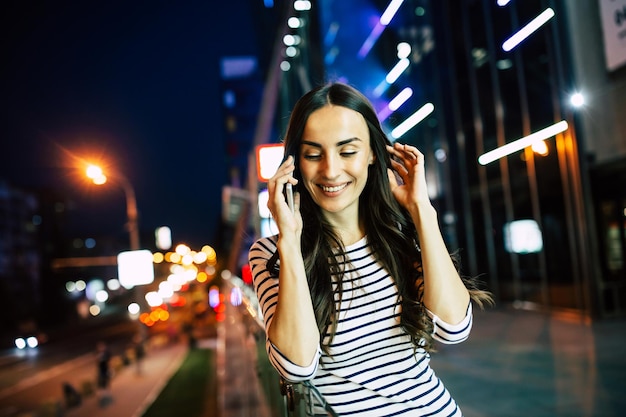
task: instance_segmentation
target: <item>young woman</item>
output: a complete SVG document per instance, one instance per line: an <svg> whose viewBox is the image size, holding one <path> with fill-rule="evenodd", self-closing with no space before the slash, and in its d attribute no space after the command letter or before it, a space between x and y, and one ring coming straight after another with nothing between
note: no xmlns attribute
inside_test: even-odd
<svg viewBox="0 0 626 417"><path fill-rule="evenodd" d="M415 147L399 143L391 144L383 132L372 105L360 92L345 84L333 83L316 88L303 96L294 107L284 141L287 158L268 182L269 208L278 227L279 235L258 240L250 249L249 260L266 328L268 357L282 377L291 382L310 381L339 416L458 416L461 412L428 363L435 339L443 343L459 343L468 337L472 323L472 299L480 305L491 300L489 294L476 288L470 279L461 278L444 242L438 225L437 214L428 197L424 171L424 157ZM296 189L294 208L289 207L284 193L288 183ZM312 413L326 415L322 408L315 406Z"/></svg>

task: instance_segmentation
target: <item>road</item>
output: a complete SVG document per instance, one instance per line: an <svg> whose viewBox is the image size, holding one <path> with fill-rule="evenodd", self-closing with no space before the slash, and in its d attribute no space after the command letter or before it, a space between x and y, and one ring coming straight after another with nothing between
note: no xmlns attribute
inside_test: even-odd
<svg viewBox="0 0 626 417"><path fill-rule="evenodd" d="M0 353L0 417L27 414L41 409L43 404L55 402L63 398L62 386L66 381L81 391L88 385L93 386L96 374L96 361L95 348L98 341L105 341L109 346L114 357L113 365L119 364L128 348L133 336L137 331L137 324L129 320L102 320L94 326L81 326L65 329L50 337L49 341L34 349L19 350L15 349L7 350Z"/></svg>

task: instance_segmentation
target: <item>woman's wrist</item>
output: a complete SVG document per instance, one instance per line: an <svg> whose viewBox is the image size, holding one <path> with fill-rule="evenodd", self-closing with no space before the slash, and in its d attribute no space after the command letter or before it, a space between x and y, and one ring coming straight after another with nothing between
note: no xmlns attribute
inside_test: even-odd
<svg viewBox="0 0 626 417"><path fill-rule="evenodd" d="M411 216L416 224L416 227L419 223L426 222L437 221L437 212L433 205L428 200L423 202L416 202L410 207L409 212Z"/></svg>
<svg viewBox="0 0 626 417"><path fill-rule="evenodd" d="M279 234L277 242L277 248L279 252L288 251L292 250L296 248L299 250L300 248L301 234L297 233L291 234Z"/></svg>

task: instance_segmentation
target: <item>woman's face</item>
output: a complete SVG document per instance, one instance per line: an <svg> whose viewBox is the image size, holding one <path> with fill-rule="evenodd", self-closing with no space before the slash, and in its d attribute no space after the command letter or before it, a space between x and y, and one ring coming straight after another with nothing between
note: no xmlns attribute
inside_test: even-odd
<svg viewBox="0 0 626 417"><path fill-rule="evenodd" d="M370 139L368 127L362 115L356 111L340 106L328 105L313 112L308 118L301 140L301 151L299 161L303 184L309 192L316 204L327 214L347 214L354 215L354 219L358 219L358 205L359 197L365 186L368 178L368 166L374 162L375 158L370 146Z"/></svg>

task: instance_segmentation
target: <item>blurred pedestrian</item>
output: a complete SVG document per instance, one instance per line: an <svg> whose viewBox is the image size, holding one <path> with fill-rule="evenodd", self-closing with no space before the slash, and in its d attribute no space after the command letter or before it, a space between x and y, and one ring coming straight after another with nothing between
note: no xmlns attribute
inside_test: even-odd
<svg viewBox="0 0 626 417"><path fill-rule="evenodd" d="M112 396L110 391L111 373L111 368L110 364L111 358L111 353L105 342L99 342L97 345L97 383L100 407L103 407L109 404L112 400Z"/></svg>
<svg viewBox="0 0 626 417"><path fill-rule="evenodd" d="M135 360L136 370L137 375L141 375L143 372L142 364L144 358L146 354L145 343L143 336L140 334L136 334L133 338L133 348Z"/></svg>
<svg viewBox="0 0 626 417"><path fill-rule="evenodd" d="M78 406L82 403L82 396L78 391L73 385L66 381L62 385L64 398L65 402L66 408L72 408Z"/></svg>

